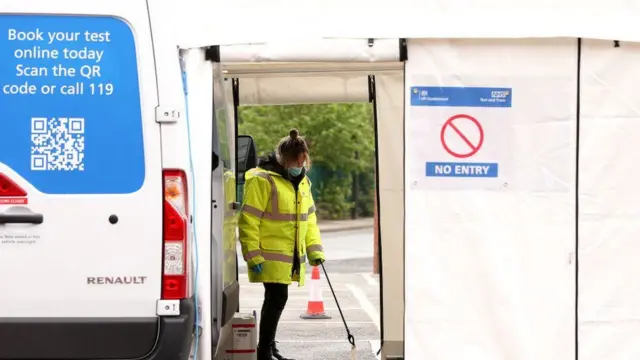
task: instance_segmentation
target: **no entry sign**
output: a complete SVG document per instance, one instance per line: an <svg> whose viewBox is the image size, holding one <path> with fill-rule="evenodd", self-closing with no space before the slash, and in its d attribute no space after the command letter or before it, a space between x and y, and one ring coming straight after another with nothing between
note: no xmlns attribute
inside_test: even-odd
<svg viewBox="0 0 640 360"><path fill-rule="evenodd" d="M414 143L414 155L423 162L412 167L414 178L411 188L458 189L503 189L506 179L500 178L503 174L500 159L509 156L510 133L513 122L510 116L512 89L500 87L457 87L435 86L413 86L411 90L411 101L410 116L412 120L411 132ZM498 182L487 179L500 179Z"/></svg>
<svg viewBox="0 0 640 360"><path fill-rule="evenodd" d="M484 131L479 121L470 115L464 114L458 114L451 117L443 124L440 135L440 140L446 152L457 158L467 158L472 156L478 152L482 146L484 139ZM461 149L452 149L451 141L455 138L463 142L466 146ZM473 126L468 126L469 122Z"/></svg>

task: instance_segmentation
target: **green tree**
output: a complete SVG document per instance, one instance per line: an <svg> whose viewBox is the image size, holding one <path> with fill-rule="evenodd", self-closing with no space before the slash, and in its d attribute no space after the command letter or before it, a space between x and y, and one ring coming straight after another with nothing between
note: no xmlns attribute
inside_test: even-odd
<svg viewBox="0 0 640 360"><path fill-rule="evenodd" d="M370 104L356 103L354 104L326 104L241 107L239 113L239 134L247 134L252 136L256 142L259 154L264 155L272 152L280 139L288 134L290 128L297 128L308 143L312 160L312 173L316 167L325 170L320 184L315 183L319 213L322 218L346 218L355 205L359 214L368 216L370 211L363 209L361 205L353 203L353 195L351 189L351 173L365 174L365 179L360 178L361 197L373 199L373 190L366 174L373 174L375 144L374 137L372 108ZM372 202L369 207L373 207Z"/></svg>

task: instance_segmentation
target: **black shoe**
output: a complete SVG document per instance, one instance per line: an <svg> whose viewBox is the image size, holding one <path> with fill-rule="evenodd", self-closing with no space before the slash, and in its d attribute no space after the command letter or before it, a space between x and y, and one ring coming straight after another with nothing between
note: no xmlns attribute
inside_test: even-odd
<svg viewBox="0 0 640 360"><path fill-rule="evenodd" d="M273 342L271 346L271 350L273 359L282 360L294 360L294 359L283 357L285 356L282 356L276 346L276 343L278 342Z"/></svg>
<svg viewBox="0 0 640 360"><path fill-rule="evenodd" d="M257 360L273 360L272 352L272 348L271 346L263 347L258 346L257 351Z"/></svg>

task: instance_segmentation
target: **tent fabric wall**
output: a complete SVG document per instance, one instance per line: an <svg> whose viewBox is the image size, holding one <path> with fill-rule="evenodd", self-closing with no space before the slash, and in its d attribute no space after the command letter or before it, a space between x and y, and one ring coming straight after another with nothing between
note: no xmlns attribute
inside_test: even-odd
<svg viewBox="0 0 640 360"><path fill-rule="evenodd" d="M394 74L383 74L375 76L376 84L377 125L378 145L377 153L378 159L378 186L380 207L379 211L382 271L382 298L383 336L384 342L382 351L383 359L387 356L402 356L404 352L404 297L398 296L404 292L404 218L405 214L404 203L404 176L397 175L404 173L404 102L404 72L398 72Z"/></svg>
<svg viewBox="0 0 640 360"><path fill-rule="evenodd" d="M325 103L348 102L368 102L368 95L367 78L360 75L353 75L347 74L342 76L338 75L332 76L291 76L240 78L239 82L240 100L240 105L252 105L269 104L273 105Z"/></svg>
<svg viewBox="0 0 640 360"><path fill-rule="evenodd" d="M636 166L640 145L640 100L638 93L640 48L638 44L622 43L618 48L610 41L584 40L582 45L580 130L579 147L579 279L578 315L579 323L579 352L581 360L622 359L640 359L640 342L637 338L640 331L640 286L636 276L640 273L640 243L637 238L640 231L640 192L638 188L639 173Z"/></svg>
<svg viewBox="0 0 640 360"><path fill-rule="evenodd" d="M349 63L345 62L335 63L279 63L224 63L224 69L226 76L239 78L240 84L240 105L272 105L350 102L369 102L369 96L367 76L371 74L394 74L402 70L402 63L398 62L365 63L357 62Z"/></svg>
<svg viewBox="0 0 640 360"><path fill-rule="evenodd" d="M279 41L261 44L221 46L221 61L225 63L250 62L312 62L322 58L324 62L370 62L399 61L399 39L373 39L370 43L369 39L306 39L302 41Z"/></svg>
<svg viewBox="0 0 640 360"><path fill-rule="evenodd" d="M185 0L178 2L171 2L164 0L150 0L150 8L161 7L168 17L167 23L178 24L175 28L177 44L186 48L212 45L245 44L288 40L297 41L327 38L475 38L517 38L576 37L629 41L640 41L640 29L637 25L637 20L640 16L640 8L636 1L616 0L522 0L510 2L501 1L439 0L416 1L412 0L376 1L354 0L347 2L340 0L310 0L301 2L294 0L265 1L249 0L219 1Z"/></svg>
<svg viewBox="0 0 640 360"><path fill-rule="evenodd" d="M574 358L575 264L575 167L577 55L577 41L570 39L549 40L409 40L409 60L406 65L406 172L405 310L406 358L446 358L499 360L530 359L566 360ZM410 107L411 86L480 86L512 88L513 107L507 111L500 129L485 129L485 147L496 141L507 145L496 160L510 175L504 187L487 190L489 179L469 178L459 181L455 189L441 186L457 179L439 178L425 184L425 162L430 161L455 161L434 150L440 144L439 129L448 117L460 113L480 113L476 108ZM492 116L477 116L480 122L490 122Z"/></svg>

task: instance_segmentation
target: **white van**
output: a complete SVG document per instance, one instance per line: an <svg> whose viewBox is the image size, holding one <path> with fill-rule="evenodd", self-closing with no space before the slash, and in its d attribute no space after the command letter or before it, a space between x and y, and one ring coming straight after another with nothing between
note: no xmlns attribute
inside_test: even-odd
<svg viewBox="0 0 640 360"><path fill-rule="evenodd" d="M196 320L212 341L201 340L210 357L215 348L218 330L227 323L238 307L237 265L235 261L235 176L224 188L224 173L235 173L235 129L233 116L219 116L220 108L229 113L228 101L212 105L210 94L204 103L211 116L207 120L209 148L205 173L192 170L183 80L177 47L171 39L171 24L154 15L147 1L26 0L0 3L0 108L4 112L0 120L0 330L0 359L187 359L193 346ZM198 262L193 255L195 248L193 203L197 199L192 186L196 172L214 185L202 191L210 196L198 213L201 246L209 249ZM196 265L199 261L200 285L195 285ZM224 243L231 242L230 253L225 253ZM225 258L234 260L232 265L222 263Z"/></svg>

